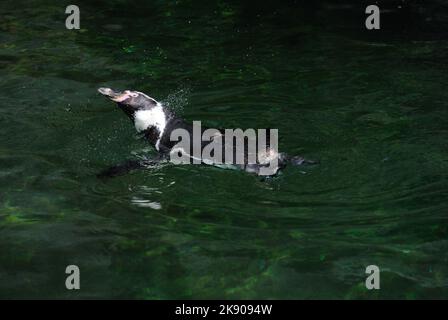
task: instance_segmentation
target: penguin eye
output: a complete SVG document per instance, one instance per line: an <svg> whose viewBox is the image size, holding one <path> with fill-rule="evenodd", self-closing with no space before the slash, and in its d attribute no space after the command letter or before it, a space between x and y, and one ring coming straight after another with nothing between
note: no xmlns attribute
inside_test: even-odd
<svg viewBox="0 0 448 320"><path fill-rule="evenodd" d="M130 91L129 96L134 97L138 97L139 96L138 93L132 92L131 93Z"/></svg>

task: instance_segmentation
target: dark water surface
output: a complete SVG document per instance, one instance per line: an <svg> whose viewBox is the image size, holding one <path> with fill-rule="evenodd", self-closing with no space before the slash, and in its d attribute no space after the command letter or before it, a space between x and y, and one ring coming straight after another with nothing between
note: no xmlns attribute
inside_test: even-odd
<svg viewBox="0 0 448 320"><path fill-rule="evenodd" d="M448 298L448 53L448 44L442 30L420 29L421 16L412 27L396 8L388 14L397 15L388 32L368 33L351 6L286 2L253 3L194 1L76 1L81 10L81 31L65 30L65 3L58 1L0 1L0 298L288 298ZM207 126L231 128L279 128L281 151L321 160L319 167L287 168L280 176L266 182L246 173L199 166L162 166L101 182L94 175L105 167L152 151L136 134L123 113L95 92L98 86L139 90L167 103L189 120L202 120ZM65 290L65 267L73 263L81 268L81 291ZM365 267L373 264L381 268L381 290L365 290Z"/></svg>

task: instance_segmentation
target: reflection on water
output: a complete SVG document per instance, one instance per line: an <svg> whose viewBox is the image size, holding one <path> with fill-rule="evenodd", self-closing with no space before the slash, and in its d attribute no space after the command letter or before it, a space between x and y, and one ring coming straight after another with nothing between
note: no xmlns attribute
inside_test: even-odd
<svg viewBox="0 0 448 320"><path fill-rule="evenodd" d="M218 1L198 4L137 1L124 12L121 1L109 1L107 5L79 0L82 19L80 33L64 30L60 3L38 0L31 2L1 2L0 31L0 298L293 298L448 298L447 235L447 93L444 87L447 80L446 41L437 33L418 24L405 29L391 24L392 32L373 35L360 32L350 18L355 6L308 4L247 5ZM280 175L267 181L238 171L201 166L163 164L104 181L94 177L100 170L130 158L154 156L154 151L138 138L128 120L119 110L97 95L96 88L105 85L122 89L136 89L164 102L190 120L201 120L209 127L248 128L279 128L281 151L321 160L320 166L305 168L286 168ZM80 266L82 291L65 291L65 267L71 263ZM376 264L382 269L380 291L365 291L365 266ZM402 19L399 10L388 13ZM420 14L432 15L430 6ZM320 24L323 17L333 28ZM442 14L435 23L443 23Z"/></svg>
<svg viewBox="0 0 448 320"><path fill-rule="evenodd" d="M137 196L133 196L131 200L132 204L141 207L152 208L150 209L158 210L162 209L162 204L156 201L151 201L151 198L159 197L163 194L163 190L172 186L177 182L173 181L167 184L163 176L158 176L158 183L164 187L159 188L155 187L149 187L144 185L136 187L132 187L132 192Z"/></svg>

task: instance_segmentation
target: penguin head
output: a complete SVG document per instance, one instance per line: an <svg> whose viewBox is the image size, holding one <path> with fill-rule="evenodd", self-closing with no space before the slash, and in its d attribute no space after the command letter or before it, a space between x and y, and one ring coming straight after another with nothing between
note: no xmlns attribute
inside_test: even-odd
<svg viewBox="0 0 448 320"><path fill-rule="evenodd" d="M143 132L150 129L156 129L160 135L162 134L167 120L167 115L165 110L162 105L154 99L141 92L129 90L121 91L115 91L110 88L99 88L98 92L117 103L120 109L124 111L133 122L135 127L138 132Z"/></svg>
<svg viewBox="0 0 448 320"><path fill-rule="evenodd" d="M142 110L149 110L159 105L160 105L156 100L150 97L143 93L136 91L127 90L123 91L115 91L110 88L99 88L98 92L107 97L111 100L117 103L118 105L128 116L133 117L137 111Z"/></svg>

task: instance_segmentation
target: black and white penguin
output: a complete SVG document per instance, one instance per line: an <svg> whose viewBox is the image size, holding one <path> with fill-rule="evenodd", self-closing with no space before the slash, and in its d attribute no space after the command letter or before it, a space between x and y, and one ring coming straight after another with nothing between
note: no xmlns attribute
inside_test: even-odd
<svg viewBox="0 0 448 320"><path fill-rule="evenodd" d="M168 108L161 103L141 92L129 90L121 91L116 91L110 88L99 88L98 92L117 103L118 107L130 118L137 132L142 134L149 143L154 146L158 152L158 156L156 159L144 161L140 160L131 160L119 165L114 166L102 172L99 176L113 176L121 174L137 168L143 168L150 164L169 159L171 152L181 153L188 158L198 160L193 154L193 138L189 145L179 148L179 141L171 140L171 135L175 129L183 129L193 137L193 124L189 122L185 121ZM261 175L262 169L270 165L275 159L275 167L269 175L274 175L289 162L295 165L314 164L317 162L307 160L299 156L291 157L283 153L279 153L269 147L269 135L267 138L267 146L261 150L257 150L257 162L248 162L247 148L243 150L244 163L225 163L224 159L218 163L215 163L209 159L199 159L201 163L223 167L234 167L249 172ZM208 146L211 142L211 141L201 141L201 151ZM224 130L218 130L217 136L224 138ZM237 149L232 148L233 155L232 159L236 159L236 155ZM201 136L209 128L201 128ZM224 150L225 142L223 144L223 155L226 150Z"/></svg>

